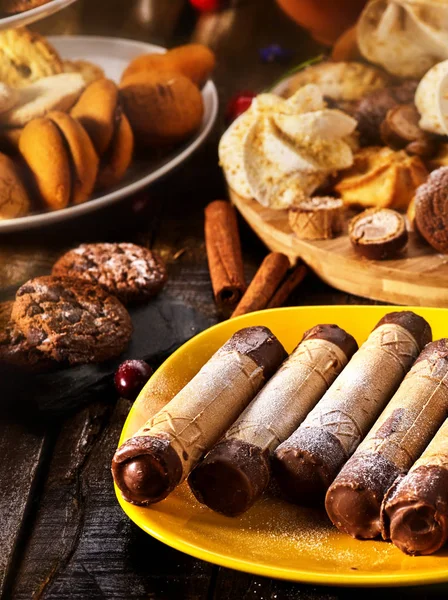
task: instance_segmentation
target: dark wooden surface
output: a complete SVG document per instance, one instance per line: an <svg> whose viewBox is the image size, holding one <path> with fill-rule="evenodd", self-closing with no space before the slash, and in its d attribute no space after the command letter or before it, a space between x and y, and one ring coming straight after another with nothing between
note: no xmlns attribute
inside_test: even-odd
<svg viewBox="0 0 448 600"><path fill-rule="evenodd" d="M173 550L144 534L125 517L114 498L109 464L131 403L118 399L110 388L94 395L89 404L65 416L50 416L33 412L26 400L15 402L0 390L0 597L7 599L92 600L96 599L213 600L339 600L376 597L379 593L386 598L448 598L448 587L420 588L382 591L318 588L256 577L213 566ZM189 310L174 313L178 331L201 329L220 320L213 303L203 240L203 205L224 195L223 180L217 165L216 144L223 127L222 116L206 145L173 175L136 198L58 227L0 238L0 302L10 301L17 286L32 276L48 272L55 257L65 249L82 241L131 240L150 245L160 251L168 263L170 281L160 300L165 308L181 305ZM183 0L83 0L36 27L46 33L84 33L131 37L170 46L190 40L208 43L217 53L219 62L215 77L220 95L221 113L229 97L238 89L262 90L281 74L284 67L259 63L258 48L276 41L294 50L297 62L321 51L307 35L283 16L271 0L245 0L234 9L198 18ZM366 301L334 291L310 276L290 300L291 304L361 303ZM267 252L245 225L241 222L244 259L249 279ZM33 400L33 384L29 383L29 400Z"/></svg>

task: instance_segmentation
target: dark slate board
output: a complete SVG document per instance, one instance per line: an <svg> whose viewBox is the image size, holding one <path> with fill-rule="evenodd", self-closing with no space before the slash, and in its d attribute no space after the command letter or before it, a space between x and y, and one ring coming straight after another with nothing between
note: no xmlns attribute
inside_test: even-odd
<svg viewBox="0 0 448 600"><path fill-rule="evenodd" d="M178 300L167 298L162 296L150 303L130 310L135 331L127 351L117 359L101 364L85 365L63 369L55 372L29 375L10 370L2 374L2 386L5 391L4 397L11 400L8 410L13 409L17 402L25 402L41 411L56 413L71 410L83 404L99 392L105 392L109 386L112 397L116 397L112 387L112 377L117 367L122 361L130 358L147 360L155 368L178 347L201 331L212 325L214 321L201 314L196 310Z"/></svg>

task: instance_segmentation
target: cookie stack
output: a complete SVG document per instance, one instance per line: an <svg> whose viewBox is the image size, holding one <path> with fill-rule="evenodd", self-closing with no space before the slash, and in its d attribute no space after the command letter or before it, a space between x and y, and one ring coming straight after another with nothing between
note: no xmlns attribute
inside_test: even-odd
<svg viewBox="0 0 448 600"><path fill-rule="evenodd" d="M42 276L29 281L18 289L12 310L10 323L0 335L0 363L17 366L28 370L44 371L64 366L103 362L117 357L126 349L132 334L132 324L130 316L124 304L147 301L161 291L166 281L166 269L161 259L145 248L129 243L84 244L64 254L53 267L52 275Z"/></svg>
<svg viewBox="0 0 448 600"><path fill-rule="evenodd" d="M15 165L8 164L8 177L0 182L0 220L24 216L30 211L57 210L89 201L95 192L101 193L119 184L131 166L135 146L137 152L160 156L191 137L201 125L204 109L200 88L210 75L215 61L213 53L203 46L194 44L177 48L162 55L142 55L132 61L125 70L120 86L106 78L101 67L86 61L65 61L43 36L24 28L0 32L0 153L0 160L6 155Z"/></svg>

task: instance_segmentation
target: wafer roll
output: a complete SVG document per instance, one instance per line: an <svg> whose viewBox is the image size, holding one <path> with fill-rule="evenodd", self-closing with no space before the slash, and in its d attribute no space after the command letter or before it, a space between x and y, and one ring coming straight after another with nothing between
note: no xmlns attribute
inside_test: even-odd
<svg viewBox="0 0 448 600"><path fill-rule="evenodd" d="M248 510L267 487L271 476L270 455L280 443L286 439L303 420L342 370L358 347L353 337L335 325L318 325L305 333L300 344L227 432L223 440L216 445L193 471L189 478L190 487L198 500L213 509L229 516L236 516Z"/></svg>
<svg viewBox="0 0 448 600"><path fill-rule="evenodd" d="M286 356L284 348L275 336L266 327L249 327L239 331L213 355L197 374L170 402L155 415L131 438L124 443L116 452L112 462L112 474L126 501L145 506L162 500L180 483L185 479L204 453L213 446L278 368Z"/></svg>
<svg viewBox="0 0 448 600"><path fill-rule="evenodd" d="M435 552L445 545L448 538L448 420L446 420L419 460L414 465L406 476L397 479L387 493L382 506L382 534L385 539L390 539L399 549L408 554L415 555L427 555Z"/></svg>
<svg viewBox="0 0 448 600"><path fill-rule="evenodd" d="M442 339L428 345L420 355L396 393L357 451L344 467L328 491L326 502L327 513L335 525L341 530L357 538L365 539L374 538L380 534L380 510L384 495L399 475L406 473L428 444L448 414L448 339Z"/></svg>
<svg viewBox="0 0 448 600"><path fill-rule="evenodd" d="M274 453L273 468L280 487L291 500L301 503L311 503L323 499L326 491L344 463L353 453L399 385L421 350L431 338L431 330L426 321L411 311L388 313L381 319L367 340L355 354L347 366L300 426Z"/></svg>

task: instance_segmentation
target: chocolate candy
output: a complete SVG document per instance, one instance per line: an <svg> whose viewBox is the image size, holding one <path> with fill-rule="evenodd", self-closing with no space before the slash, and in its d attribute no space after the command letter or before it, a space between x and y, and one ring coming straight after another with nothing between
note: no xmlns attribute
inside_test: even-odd
<svg viewBox="0 0 448 600"><path fill-rule="evenodd" d="M382 534L385 539L391 539L393 543L405 553L413 555L426 555L434 553L444 545L448 538L448 420L446 420L418 461L414 465L406 476L398 478L389 490L382 505Z"/></svg>
<svg viewBox="0 0 448 600"><path fill-rule="evenodd" d="M116 452L112 462L112 471L114 479L126 500L135 504L146 506L164 499L175 487L185 479L204 453L213 446L278 368L286 356L284 348L275 336L265 327L249 327L239 331L213 355L197 374L172 400L155 415L131 438L124 443Z"/></svg>
<svg viewBox="0 0 448 600"><path fill-rule="evenodd" d="M258 499L269 483L271 474L270 455L280 443L286 439L303 420L342 370L358 347L354 338L335 325L318 325L305 333L302 341L282 366L232 426L223 438L193 471L189 478L189 484L197 499L214 510L230 516L236 516L246 511Z"/></svg>
<svg viewBox="0 0 448 600"><path fill-rule="evenodd" d="M273 468L280 487L291 500L300 503L314 503L323 499L326 491L344 463L353 453L397 388L421 350L431 338L431 330L426 321L410 311L388 313L381 319L367 340L355 354L347 366L297 430L275 450Z"/></svg>
<svg viewBox="0 0 448 600"><path fill-rule="evenodd" d="M371 208L354 217L349 223L349 238L355 251L369 259L376 260L383 260L395 256L406 244L408 240L408 235L404 217L399 213L393 210L385 208Z"/></svg>
<svg viewBox="0 0 448 600"><path fill-rule="evenodd" d="M380 510L383 499L388 489L399 475L406 473L428 444L448 414L448 339L441 339L428 345L420 355L394 396L357 451L344 467L328 491L326 502L327 512L334 524L341 530L357 538L365 539L377 537L380 533Z"/></svg>

